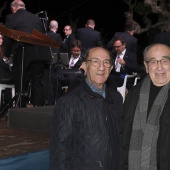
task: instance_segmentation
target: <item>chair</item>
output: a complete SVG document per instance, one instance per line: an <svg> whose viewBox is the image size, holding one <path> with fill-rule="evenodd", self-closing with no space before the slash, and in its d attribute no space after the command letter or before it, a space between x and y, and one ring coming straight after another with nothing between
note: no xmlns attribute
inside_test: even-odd
<svg viewBox="0 0 170 170"><path fill-rule="evenodd" d="M137 81L141 79L141 77L137 76L134 81L134 86L139 82Z"/></svg>
<svg viewBox="0 0 170 170"><path fill-rule="evenodd" d="M126 94L127 94L126 83L127 85L127 79L132 78L136 77L134 76L136 75L126 75L124 78L124 82L122 86L121 87L117 87L117 91L121 93L119 94L121 94L123 98L123 102L124 102Z"/></svg>
<svg viewBox="0 0 170 170"><path fill-rule="evenodd" d="M15 88L14 84L0 84L0 104L1 102L1 94L2 90L3 90L7 88L11 88L12 90L12 99L15 95Z"/></svg>

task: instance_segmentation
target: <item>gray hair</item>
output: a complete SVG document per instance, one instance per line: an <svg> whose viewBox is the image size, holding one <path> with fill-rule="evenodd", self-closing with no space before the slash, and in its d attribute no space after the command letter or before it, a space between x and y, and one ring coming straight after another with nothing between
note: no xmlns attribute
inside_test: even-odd
<svg viewBox="0 0 170 170"><path fill-rule="evenodd" d="M54 29L52 28L58 28L58 22L56 20L52 20L50 23L50 28Z"/></svg>
<svg viewBox="0 0 170 170"><path fill-rule="evenodd" d="M25 8L25 3L21 0L14 0L11 4L11 6L19 7L24 8Z"/></svg>

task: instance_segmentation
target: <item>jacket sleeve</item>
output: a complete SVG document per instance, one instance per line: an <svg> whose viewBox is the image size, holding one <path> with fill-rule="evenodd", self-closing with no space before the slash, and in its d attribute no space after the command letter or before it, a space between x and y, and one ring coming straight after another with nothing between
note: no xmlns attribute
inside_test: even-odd
<svg viewBox="0 0 170 170"><path fill-rule="evenodd" d="M51 125L50 144L50 162L51 170L65 170L70 169L70 165L69 161L71 160L71 153L72 153L71 149L73 145L73 131L72 114L68 102L63 101L62 98L57 100L57 102L53 112Z"/></svg>

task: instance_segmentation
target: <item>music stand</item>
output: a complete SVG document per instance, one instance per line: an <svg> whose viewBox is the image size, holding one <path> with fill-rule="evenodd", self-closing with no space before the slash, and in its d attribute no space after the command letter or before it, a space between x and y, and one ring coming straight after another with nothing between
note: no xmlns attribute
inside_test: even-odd
<svg viewBox="0 0 170 170"><path fill-rule="evenodd" d="M0 24L0 32L8 37L20 42L22 42L39 45L50 47L59 48L60 46L61 45L50 38L46 35L36 30L33 30L32 33L28 33L20 31L9 29L4 26L5 25ZM0 112L0 118L2 118L4 114L5 115L7 110L11 107L12 107L13 102L16 101L15 106L17 107L18 104L23 94L22 93L22 84L23 74L23 70L24 52L25 48L23 45L22 49L22 53L21 70L21 77L20 92L14 96Z"/></svg>

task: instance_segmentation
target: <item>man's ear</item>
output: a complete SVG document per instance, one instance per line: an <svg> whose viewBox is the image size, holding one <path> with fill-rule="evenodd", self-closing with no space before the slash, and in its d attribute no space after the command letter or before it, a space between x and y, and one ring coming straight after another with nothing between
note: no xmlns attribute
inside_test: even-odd
<svg viewBox="0 0 170 170"><path fill-rule="evenodd" d="M144 60L145 70L146 68L146 73L148 73L148 66L146 62Z"/></svg>
<svg viewBox="0 0 170 170"><path fill-rule="evenodd" d="M87 63L86 62L82 62L82 66L81 64L80 69L83 69L86 73L87 69Z"/></svg>
<svg viewBox="0 0 170 170"><path fill-rule="evenodd" d="M112 65L111 68L111 70L115 67Z"/></svg>

